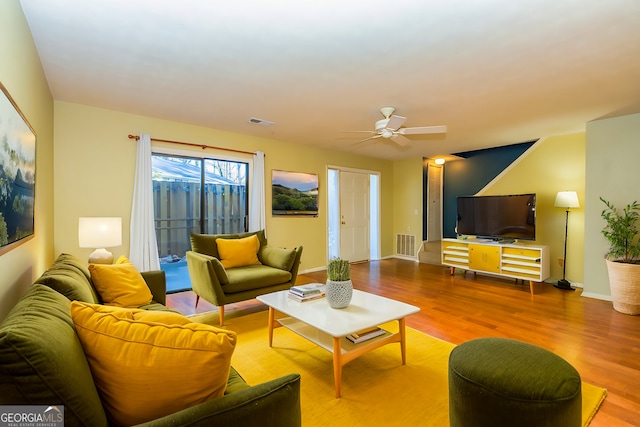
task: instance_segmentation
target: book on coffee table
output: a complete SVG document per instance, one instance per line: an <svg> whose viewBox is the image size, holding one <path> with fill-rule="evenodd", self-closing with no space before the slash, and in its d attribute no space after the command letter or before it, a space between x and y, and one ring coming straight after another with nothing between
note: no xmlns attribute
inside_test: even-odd
<svg viewBox="0 0 640 427"><path fill-rule="evenodd" d="M385 334L387 332L381 328L376 326L368 329L351 334L347 335L346 337L351 343L357 344Z"/></svg>
<svg viewBox="0 0 640 427"><path fill-rule="evenodd" d="M289 289L289 293L295 295L302 297L320 294L325 295L325 284L319 283L308 283L310 284L300 285L294 286Z"/></svg>
<svg viewBox="0 0 640 427"><path fill-rule="evenodd" d="M289 293L288 296L291 299L298 302L306 302L326 297L324 293L317 293L304 296L300 296L293 293Z"/></svg>

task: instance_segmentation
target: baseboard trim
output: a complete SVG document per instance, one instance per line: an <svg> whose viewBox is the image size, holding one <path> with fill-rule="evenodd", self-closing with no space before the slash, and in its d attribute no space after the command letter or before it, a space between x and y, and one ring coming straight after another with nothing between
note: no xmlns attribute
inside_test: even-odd
<svg viewBox="0 0 640 427"><path fill-rule="evenodd" d="M398 254L396 254L390 257L391 258L400 259L405 260L417 262L420 260L415 257L411 257Z"/></svg>
<svg viewBox="0 0 640 427"><path fill-rule="evenodd" d="M580 296L585 297L596 299L608 301L612 301L612 297L609 295L605 295L588 292L583 292Z"/></svg>

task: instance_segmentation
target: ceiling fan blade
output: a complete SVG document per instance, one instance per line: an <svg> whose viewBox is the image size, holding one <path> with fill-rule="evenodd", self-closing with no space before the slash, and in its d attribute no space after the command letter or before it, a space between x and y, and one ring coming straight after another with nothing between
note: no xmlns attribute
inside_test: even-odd
<svg viewBox="0 0 640 427"><path fill-rule="evenodd" d="M338 133L376 133L376 131L370 130L355 130L351 131L338 131Z"/></svg>
<svg viewBox="0 0 640 427"><path fill-rule="evenodd" d="M388 122L386 128L394 131L399 129L406 120L406 117L399 116L395 115L391 115Z"/></svg>
<svg viewBox="0 0 640 427"><path fill-rule="evenodd" d="M411 142L412 141L398 133L396 133L392 138L393 141L399 145L403 147L404 147L408 146Z"/></svg>
<svg viewBox="0 0 640 427"><path fill-rule="evenodd" d="M383 135L375 135L353 143L352 145L356 145L374 139L379 138Z"/></svg>
<svg viewBox="0 0 640 427"><path fill-rule="evenodd" d="M399 132L404 135L424 134L447 133L447 126L426 126L424 127L412 127L399 129Z"/></svg>
<svg viewBox="0 0 640 427"><path fill-rule="evenodd" d="M341 136L336 138L337 140L354 139L361 138L361 135L357 135L361 133L375 134L378 132L372 131L342 131L341 134L351 134L353 135L349 135Z"/></svg>

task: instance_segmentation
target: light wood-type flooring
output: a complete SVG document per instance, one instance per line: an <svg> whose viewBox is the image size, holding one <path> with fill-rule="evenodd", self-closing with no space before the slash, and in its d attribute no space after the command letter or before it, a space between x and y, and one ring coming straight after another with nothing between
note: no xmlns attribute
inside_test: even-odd
<svg viewBox="0 0 640 427"><path fill-rule="evenodd" d="M621 314L613 310L611 302L581 297L581 288L574 291L563 291L545 283L535 285L535 295L530 295L528 283L459 271L452 277L448 268L398 259L389 259L352 265L352 279L355 288L409 303L420 307L422 311L407 318L407 326L456 344L478 337L495 336L522 340L545 348L561 356L576 368L584 381L607 389L608 395L592 423L592 427L640 426L640 317ZM167 295L167 305L185 314L193 314L195 299L193 291ZM237 316L265 309L256 299L226 306L226 317ZM326 281L326 271L301 274L297 283L322 282ZM201 299L197 313L215 310L214 306Z"/></svg>

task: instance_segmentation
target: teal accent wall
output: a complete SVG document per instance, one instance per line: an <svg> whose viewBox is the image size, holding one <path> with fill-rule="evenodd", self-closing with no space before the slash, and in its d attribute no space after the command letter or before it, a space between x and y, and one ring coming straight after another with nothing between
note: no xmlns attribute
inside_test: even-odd
<svg viewBox="0 0 640 427"><path fill-rule="evenodd" d="M537 140L500 147L453 154L463 159L445 163L443 178L443 238L456 238L455 230L457 213L456 200L458 196L471 196L476 194L533 145Z"/></svg>

